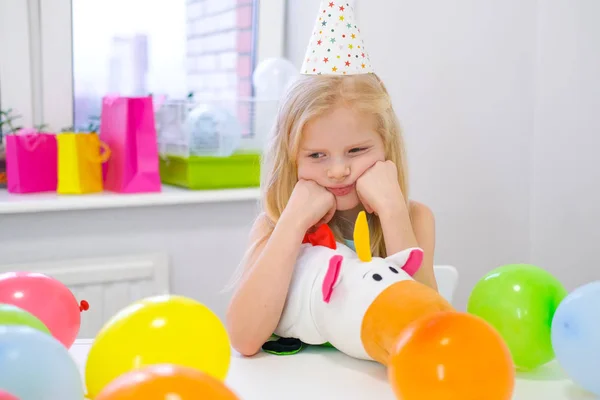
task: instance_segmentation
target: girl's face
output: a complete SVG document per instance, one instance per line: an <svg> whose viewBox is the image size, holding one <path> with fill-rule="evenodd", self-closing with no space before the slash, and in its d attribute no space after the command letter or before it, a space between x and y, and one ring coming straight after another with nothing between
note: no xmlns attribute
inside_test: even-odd
<svg viewBox="0 0 600 400"><path fill-rule="evenodd" d="M337 210L342 211L349 210L357 207L360 203L355 186L356 180L368 169L378 161L385 161L385 151L383 141L377 132L374 117L362 115L347 107L339 106L331 112L313 120L306 125L300 142L297 165L299 179L312 180L328 190L336 196Z"/></svg>

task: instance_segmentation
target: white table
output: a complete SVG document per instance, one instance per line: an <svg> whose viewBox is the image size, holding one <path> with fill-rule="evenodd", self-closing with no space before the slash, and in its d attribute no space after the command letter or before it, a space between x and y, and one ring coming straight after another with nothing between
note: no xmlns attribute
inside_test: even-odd
<svg viewBox="0 0 600 400"><path fill-rule="evenodd" d="M385 368L377 363L361 361L350 358L333 349L321 348L308 348L298 354L290 356L278 356L262 353L250 358L243 357L236 353L233 354L229 373L226 381L229 387L237 393L241 400L303 400L338 399L373 400L396 400L388 382ZM551 363L531 374L519 374L516 385L514 400L588 400L596 398L582 391L569 380L555 363ZM71 353L83 372L91 340L79 340L71 347Z"/></svg>

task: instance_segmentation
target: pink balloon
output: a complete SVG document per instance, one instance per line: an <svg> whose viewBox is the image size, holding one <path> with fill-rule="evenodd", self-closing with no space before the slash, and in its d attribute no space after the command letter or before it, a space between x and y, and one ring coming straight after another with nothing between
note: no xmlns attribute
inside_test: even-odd
<svg viewBox="0 0 600 400"><path fill-rule="evenodd" d="M80 306L71 291L63 284L57 280L40 273L22 272L8 272L0 275L0 303L11 304L26 310L42 321L48 328L54 337L69 349L77 337L80 327L81 319L80 311L87 308L87 301Z"/></svg>
<svg viewBox="0 0 600 400"><path fill-rule="evenodd" d="M18 398L0 389L0 400L19 400Z"/></svg>

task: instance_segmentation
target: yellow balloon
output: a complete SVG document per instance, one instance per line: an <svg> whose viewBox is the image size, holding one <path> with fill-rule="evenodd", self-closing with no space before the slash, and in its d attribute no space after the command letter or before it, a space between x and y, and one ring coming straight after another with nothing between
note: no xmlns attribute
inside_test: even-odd
<svg viewBox="0 0 600 400"><path fill-rule="evenodd" d="M221 380L225 380L231 362L231 346L227 332L221 321L209 308L194 300L179 296L165 295L147 298L132 304L122 310L110 319L98 334L90 350L86 364L85 377L89 398L94 399L106 385L119 376L134 369L155 364L174 364L194 368Z"/></svg>

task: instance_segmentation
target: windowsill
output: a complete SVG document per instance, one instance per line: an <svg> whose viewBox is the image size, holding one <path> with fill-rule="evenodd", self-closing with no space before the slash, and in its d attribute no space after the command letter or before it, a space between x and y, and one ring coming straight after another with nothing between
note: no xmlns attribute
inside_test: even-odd
<svg viewBox="0 0 600 400"><path fill-rule="evenodd" d="M193 204L250 201L258 201L260 194L259 188L228 189L218 190L190 190L164 185L162 193L121 194L109 192L81 195L59 195L55 193L11 194L4 189L0 189L0 214L15 214L45 212L134 207L141 207L168 206L184 204Z"/></svg>

